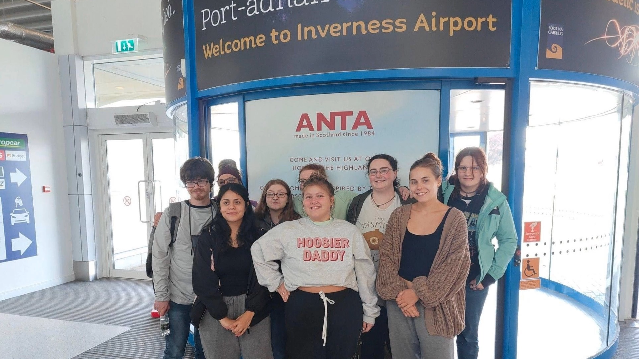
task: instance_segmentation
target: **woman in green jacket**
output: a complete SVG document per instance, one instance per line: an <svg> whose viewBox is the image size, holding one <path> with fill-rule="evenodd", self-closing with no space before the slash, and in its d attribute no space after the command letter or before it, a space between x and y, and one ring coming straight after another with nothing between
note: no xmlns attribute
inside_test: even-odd
<svg viewBox="0 0 641 361"><path fill-rule="evenodd" d="M466 290L465 328L457 338L458 359L478 359L478 328L482 311L490 286L503 275L517 247L517 236L510 208L505 195L495 188L486 178L488 170L486 156L483 150L477 147L468 147L459 152L455 160L455 172L444 185L443 190L445 203L462 211L467 219L469 245L471 264ZM499 247L495 249L492 241L495 237Z"/></svg>

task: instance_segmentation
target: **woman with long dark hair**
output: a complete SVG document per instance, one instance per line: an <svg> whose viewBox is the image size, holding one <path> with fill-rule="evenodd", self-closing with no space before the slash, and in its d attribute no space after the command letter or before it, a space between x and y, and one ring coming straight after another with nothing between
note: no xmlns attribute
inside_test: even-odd
<svg viewBox="0 0 641 361"><path fill-rule="evenodd" d="M445 203L462 211L467 221L469 248L471 263L469 274L467 278L465 318L465 328L457 338L457 351L459 359L477 359L479 350L478 341L478 329L481 315L489 287L503 275L517 247L517 235L510 208L505 195L495 188L486 178L488 170L487 159L482 149L477 147L468 147L460 151L455 158L455 171L443 188ZM496 238L498 245L496 249L491 241Z"/></svg>
<svg viewBox="0 0 641 361"><path fill-rule="evenodd" d="M359 230L352 224L331 217L331 210L334 203L334 187L325 177L313 175L303 183L303 204L307 217L281 224L268 232L252 246L252 254L259 282L271 291L277 291L286 303L285 316L287 338L286 349L288 358L349 358L355 353L360 333L369 331L379 313L374 285L375 271L368 247Z"/></svg>
<svg viewBox="0 0 641 361"><path fill-rule="evenodd" d="M221 187L216 198L218 210L212 222L204 229L198 238L194 261L192 280L194 291L197 296L192 313L192 323L199 328L205 356L209 358L256 358L272 358L270 335L269 306L271 300L268 290L258 283L252 260L250 248L262 234L251 207L247 190L241 184L229 183Z"/></svg>
<svg viewBox="0 0 641 361"><path fill-rule="evenodd" d="M469 269L470 261L467 242L467 229L464 215L458 210L447 206L440 202L438 195L441 184L442 164L435 154L429 153L412 164L410 171L410 190L417 202L397 208L390 217L380 249L380 262L376 285L380 297L386 300L392 353L393 358L454 358L454 337L464 329L465 282Z"/></svg>
<svg viewBox="0 0 641 361"><path fill-rule="evenodd" d="M284 222L296 220L302 217L294 210L293 200L291 190L287 183L279 179L273 179L266 184L261 195L256 211L256 215L262 228L267 231ZM280 359L285 358L286 352L285 304L281 296L276 291L272 295L272 310L270 314L272 351L275 359Z"/></svg>

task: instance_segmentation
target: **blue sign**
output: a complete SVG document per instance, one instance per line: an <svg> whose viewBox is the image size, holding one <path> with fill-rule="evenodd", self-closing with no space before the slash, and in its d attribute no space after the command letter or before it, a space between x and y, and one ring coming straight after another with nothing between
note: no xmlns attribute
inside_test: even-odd
<svg viewBox="0 0 641 361"><path fill-rule="evenodd" d="M38 255L37 251L34 212L27 135L22 134L0 133L0 262L6 262Z"/></svg>

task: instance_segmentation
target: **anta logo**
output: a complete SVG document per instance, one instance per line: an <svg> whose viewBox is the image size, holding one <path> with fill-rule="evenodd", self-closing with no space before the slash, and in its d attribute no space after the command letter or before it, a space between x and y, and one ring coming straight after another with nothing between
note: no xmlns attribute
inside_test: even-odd
<svg viewBox="0 0 641 361"><path fill-rule="evenodd" d="M350 130L356 130L360 127L363 127L367 129L373 129L370 119L366 111L360 110L354 117L354 111L342 111L330 112L328 116L319 112L316 115L315 127L308 113L303 113L300 118L296 130L297 133L306 128L310 132L328 130L337 130L337 125L340 130L348 130L348 125Z"/></svg>

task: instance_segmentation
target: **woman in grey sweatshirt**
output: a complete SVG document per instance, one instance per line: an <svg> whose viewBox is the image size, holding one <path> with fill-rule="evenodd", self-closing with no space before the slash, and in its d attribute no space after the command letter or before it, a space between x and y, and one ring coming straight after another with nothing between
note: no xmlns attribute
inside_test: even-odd
<svg viewBox="0 0 641 361"><path fill-rule="evenodd" d="M286 353L288 358L350 358L356 350L359 333L369 331L379 313L375 288L375 271L368 246L358 228L348 222L331 218L331 210L334 200L334 188L324 177L312 176L303 185L303 203L307 217L297 220L283 223L270 231L253 244L251 250L258 281L272 292L278 292L286 304L285 319L287 335ZM276 261L281 261L281 272Z"/></svg>

